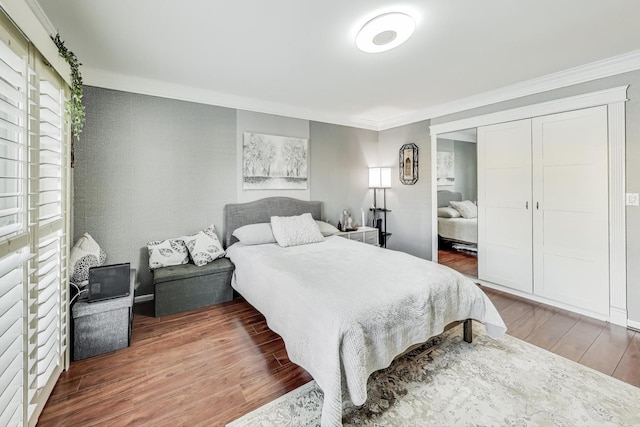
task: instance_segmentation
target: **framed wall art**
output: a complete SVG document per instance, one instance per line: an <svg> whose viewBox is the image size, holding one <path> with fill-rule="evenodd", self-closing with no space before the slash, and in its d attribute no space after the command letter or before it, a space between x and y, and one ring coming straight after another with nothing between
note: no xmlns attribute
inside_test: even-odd
<svg viewBox="0 0 640 427"><path fill-rule="evenodd" d="M399 151L399 177L402 184L409 185L414 185L418 180L418 148L416 144L412 143L409 143L402 146Z"/></svg>
<svg viewBox="0 0 640 427"><path fill-rule="evenodd" d="M295 190L308 188L308 140L301 138L278 136L244 132L243 142L243 162L242 177L244 190L274 189Z"/></svg>

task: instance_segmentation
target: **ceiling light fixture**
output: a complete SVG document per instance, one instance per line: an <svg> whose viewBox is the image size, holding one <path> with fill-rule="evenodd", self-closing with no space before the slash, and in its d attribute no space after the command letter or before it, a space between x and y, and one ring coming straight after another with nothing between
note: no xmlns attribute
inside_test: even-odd
<svg viewBox="0 0 640 427"><path fill-rule="evenodd" d="M386 51L395 48L410 38L415 29L415 20L410 16L404 13L398 12L393 12L380 15L367 22L358 33L356 37L356 46L362 51L368 53L377 53Z"/></svg>

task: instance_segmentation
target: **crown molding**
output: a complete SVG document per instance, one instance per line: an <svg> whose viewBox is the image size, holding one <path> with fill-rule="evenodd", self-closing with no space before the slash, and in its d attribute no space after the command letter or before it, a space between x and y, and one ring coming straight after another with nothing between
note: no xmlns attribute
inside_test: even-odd
<svg viewBox="0 0 640 427"><path fill-rule="evenodd" d="M565 87L640 69L640 49L603 60L518 83L501 88L418 111L391 119L379 122L379 126L382 130L409 124L428 119L497 103L535 94Z"/></svg>
<svg viewBox="0 0 640 427"><path fill-rule="evenodd" d="M151 79L124 75L86 67L83 70L83 78L87 85L148 95L257 112L359 128L376 131L381 131L429 119L560 88L640 69L640 50L621 55L526 81L433 107L385 120L379 121L350 116L341 116L294 106L227 94L184 85L169 83Z"/></svg>
<svg viewBox="0 0 640 427"><path fill-rule="evenodd" d="M60 55L58 49L55 44L51 39L49 29L43 21L48 23L49 26L53 27L38 3L33 0L16 1L12 0L0 0L0 6L17 27L25 36L37 49L65 81L67 84L71 85L70 72L70 67ZM41 16L37 14L41 12Z"/></svg>
<svg viewBox="0 0 640 427"><path fill-rule="evenodd" d="M342 117L312 110L302 109L298 107L217 92L191 86L169 83L157 80L119 74L87 67L82 70L85 85L179 100L256 112L313 121L323 122L371 130L378 131L378 122L355 117Z"/></svg>

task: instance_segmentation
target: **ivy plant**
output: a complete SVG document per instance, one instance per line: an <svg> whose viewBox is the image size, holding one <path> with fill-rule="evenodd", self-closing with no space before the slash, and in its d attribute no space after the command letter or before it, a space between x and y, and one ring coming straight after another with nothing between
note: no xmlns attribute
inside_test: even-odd
<svg viewBox="0 0 640 427"><path fill-rule="evenodd" d="M69 65L71 70L71 93L70 98L67 102L65 107L67 118L71 125L72 137L72 164L73 162L73 143L78 141L86 120L84 106L82 102L83 96L83 80L79 68L82 64L78 60L77 56L65 46L64 42L57 33L52 39L58 48L59 53Z"/></svg>

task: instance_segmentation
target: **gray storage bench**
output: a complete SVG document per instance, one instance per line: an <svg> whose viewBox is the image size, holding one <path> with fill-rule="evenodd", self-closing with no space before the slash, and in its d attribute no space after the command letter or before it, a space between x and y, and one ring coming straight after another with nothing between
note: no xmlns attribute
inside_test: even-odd
<svg viewBox="0 0 640 427"><path fill-rule="evenodd" d="M231 285L231 278L234 268L233 262L226 258L220 258L203 266L197 266L191 263L181 265L157 268L153 272L153 280L155 291L155 316L158 317L232 300L233 296Z"/></svg>

